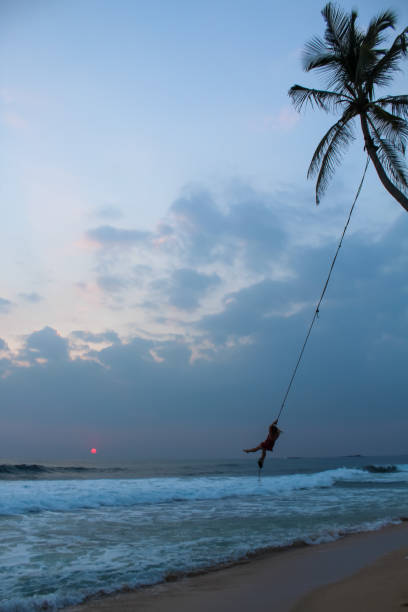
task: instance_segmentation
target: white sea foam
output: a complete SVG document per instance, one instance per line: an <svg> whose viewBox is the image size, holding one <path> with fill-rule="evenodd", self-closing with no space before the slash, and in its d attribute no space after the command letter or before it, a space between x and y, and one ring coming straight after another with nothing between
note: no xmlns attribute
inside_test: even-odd
<svg viewBox="0 0 408 612"><path fill-rule="evenodd" d="M163 580L168 572L177 572L174 565L177 560L174 550L163 547L156 551L157 557L153 571L149 568L149 564L139 564L132 553L132 547L128 545L122 547L114 553L109 549L97 557L84 553L75 559L73 564L67 563L61 564L55 568L59 574L60 580L69 583L69 588L56 591L42 589L42 593L25 597L21 597L13 593L15 589L13 582L17 584L22 580L28 582L31 577L27 567L17 568L10 581L10 576L4 576L10 587L0 604L0 612L32 612L36 610L56 610L66 606L80 603L88 596L98 591L109 593L119 590L126 584L130 589L143 585L154 584ZM302 541L309 546L337 540L351 533L374 531L391 524L398 524L398 520L377 520L352 526L326 528L317 533L310 533L301 538L289 534L279 542L275 542L275 547L287 547ZM227 549L223 555L216 555L204 537L198 544L208 550L206 555L187 566L180 555L184 555L186 550L178 550L178 569L181 574L202 567L207 567L217 563L233 562L244 557L249 552L256 552L256 547L243 547L237 544ZM50 568L44 578L44 586L48 584L50 572ZM149 551L151 568L155 551ZM129 572L129 567L133 565L133 573ZM82 577L81 581L76 577L79 573ZM111 581L105 580L108 574ZM143 551L143 558L147 557Z"/></svg>
<svg viewBox="0 0 408 612"><path fill-rule="evenodd" d="M186 572L236 560L268 547L273 548L289 546L295 543L315 544L337 539L349 533L378 529L405 516L408 505L408 464L372 462L367 468L341 467L341 460L327 462L325 470L310 472L310 464L324 465L323 459L312 462L295 462L296 472L283 475L263 474L260 482L255 475L204 475L199 465L200 474L190 477L184 476L82 480L16 480L0 482L0 612L26 612L43 608L54 609L80 601L102 589L109 592L128 586L133 587L160 582L169 574Z"/></svg>
<svg viewBox="0 0 408 612"><path fill-rule="evenodd" d="M297 490L329 488L342 483L389 482L408 482L408 465L399 466L400 471L391 474L373 473L351 468L340 468L309 474L298 474L275 476L264 476L260 483L256 477L245 476L184 478L109 479L90 480L16 481L0 483L0 515L9 515L48 511L69 511L88 508L115 507L125 507L149 504L206 500L218 500L231 497L272 496L287 494Z"/></svg>

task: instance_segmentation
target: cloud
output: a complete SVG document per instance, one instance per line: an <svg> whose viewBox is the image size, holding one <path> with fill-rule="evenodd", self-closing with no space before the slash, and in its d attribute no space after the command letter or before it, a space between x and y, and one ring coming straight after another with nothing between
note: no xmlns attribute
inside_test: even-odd
<svg viewBox="0 0 408 612"><path fill-rule="evenodd" d="M372 343L383 341L385 329L387 342L400 338L398 330L402 330L408 321L408 312L403 306L408 286L405 279L405 269L398 265L388 267L387 262L399 261L395 254L405 251L404 227L396 227L382 243L362 244L356 236L348 238L347 247L340 254L327 292L320 310L320 315L314 333L315 337L323 328L332 340L332 346L341 356L349 350L351 354L347 358L350 363L360 359L364 362L371 351L377 352ZM279 281L267 279L227 295L221 312L204 316L195 324L206 336L214 346L225 346L232 340L236 342L241 338L251 337L258 347L266 341L275 343L275 353L282 354L285 349L280 342L285 335L290 344L297 333L299 348L304 337L326 278L333 253L331 248L326 246L319 249L299 249L294 257L294 266L297 272L296 276ZM404 348L399 350L408 350L408 343L404 337ZM358 346L352 340L359 337ZM296 346L291 349L296 352Z"/></svg>
<svg viewBox="0 0 408 612"><path fill-rule="evenodd" d="M0 313L7 314L10 312L13 306L13 303L10 301L6 299L2 298L0 298Z"/></svg>
<svg viewBox="0 0 408 612"><path fill-rule="evenodd" d="M6 341L0 338L0 351L7 351L8 349L8 345Z"/></svg>
<svg viewBox="0 0 408 612"><path fill-rule="evenodd" d="M300 118L299 114L292 108L288 106L283 106L280 110L278 114L277 121L277 126L284 130L291 130L298 122Z"/></svg>
<svg viewBox="0 0 408 612"><path fill-rule="evenodd" d="M42 427L53 427L74 457L78 444L78 432L91 430L103 440L104 452L116 457L180 456L181 439L185 437L181 452L198 456L237 456L246 444L259 442L267 424L277 414L330 264L330 246L297 249L292 258L297 274L285 279L266 278L227 294L218 313L198 315L184 334L161 334L149 339L132 334L121 343L115 329L99 333L76 329L67 339L49 327L30 334L17 358L0 360L0 398L4 423L24 424L43 455L51 445ZM335 271L282 417L285 436L277 449L279 455L363 452L404 452L407 434L403 425L406 413L406 366L408 355L405 266L400 265L400 256L406 252L406 222L402 221L381 243L362 243L357 236L350 236L336 263ZM178 268L167 275L180 290L191 287L192 294L185 296L186 304L211 291L211 276L190 268ZM24 450L23 437L11 435L3 425L0 440L3 449ZM94 345L91 351L86 345L75 359L68 339ZM352 437L338 435L345 422L352 424ZM122 441L127 435L130 445L124 449Z"/></svg>
<svg viewBox="0 0 408 612"><path fill-rule="evenodd" d="M95 216L105 219L116 220L123 217L123 213L119 206L112 205L107 205L97 209L95 212Z"/></svg>
<svg viewBox="0 0 408 612"><path fill-rule="evenodd" d="M76 330L71 333L73 337L83 341L97 344L106 343L111 343L113 344L120 343L120 339L118 335L115 331L109 330L105 332L99 333L96 334L88 331Z"/></svg>
<svg viewBox="0 0 408 612"><path fill-rule="evenodd" d="M102 439L101 452L116 457L181 457L180 444L185 436L181 452L198 456L236 456L249 440L255 444L263 436L265 427L276 414L299 351L314 306L294 313L291 317L267 316L271 310L284 311L287 305L305 294L302 283L293 279L286 281L262 281L228 296L223 314L202 318L201 331L209 340L207 358L190 361L195 340L187 337L153 340L136 337L88 353L98 361L68 358L68 340L49 327L27 336L26 345L31 357L29 369L5 360L0 367L7 375L0 383L0 398L4 422L24 424L33 439L31 450L52 456L57 438L75 457L79 447L78 432L91 431ZM404 269L397 269L378 275L381 265L396 255L405 238L404 229L390 236L389 244L378 247L351 241L336 266L336 276L307 349L283 416L285 435L277 449L278 455L353 452L348 436L339 436L338 432L345 422L352 423L354 452L369 452L380 423L382 439L376 445L377 452L402 452L406 445L406 431L395 424L404 420L406 411L405 366L408 355L406 300L396 298L403 296ZM99 334L78 330L72 333L73 338L101 345L117 338L113 330ZM1 447L16 454L25 450L24 437L11 436L4 425L0 434ZM316 271L301 282L313 285L321 274L315 263L327 253L316 249L302 270ZM55 428L52 445L43 430L45 425ZM123 446L123 436L128 436L129 446ZM387 405L387 420L382 418ZM394 243L393 253L386 249ZM37 356L47 361L38 363Z"/></svg>
<svg viewBox="0 0 408 612"><path fill-rule="evenodd" d="M3 123L9 127L20 130L26 128L28 124L26 120L22 116L22 115L15 111L9 111L3 112L1 116Z"/></svg>
<svg viewBox="0 0 408 612"><path fill-rule="evenodd" d="M300 120L300 116L290 105L285 105L273 114L265 115L255 119L252 123L253 127L256 132L279 131L289 131L293 129Z"/></svg>
<svg viewBox="0 0 408 612"><path fill-rule="evenodd" d="M221 313L205 316L197 324L198 329L206 331L214 344L223 344L230 338L248 337L254 334L261 334L266 332L266 328L271 327L267 314L274 310L284 313L289 306L288 298L292 292L290 287L281 282L266 280L229 295L225 297L225 307Z"/></svg>
<svg viewBox="0 0 408 612"><path fill-rule="evenodd" d="M32 333L26 337L25 345L19 355L20 360L26 360L31 363L40 360L44 360L52 362L59 361L67 361L69 358L69 343L67 339L63 337L53 328L47 326L42 329Z"/></svg>
<svg viewBox="0 0 408 612"><path fill-rule="evenodd" d="M113 275L102 275L97 277L96 281L99 288L105 292L110 294L117 293L125 289L128 285L127 280Z"/></svg>
<svg viewBox="0 0 408 612"><path fill-rule="evenodd" d="M101 246L95 253L94 279L89 285L97 289L94 297L102 307L124 311L133 308L138 324L129 323L128 329L144 329L146 333L163 334L173 333L207 335L209 342L240 342L252 332L230 329L229 336L222 331L221 318L229 316L225 329L231 324L234 317L245 328L238 312L239 302L244 310L251 300L240 291L257 287L260 295L262 286L270 302L262 316L269 319L290 318L307 308L316 294L311 291L310 279L323 275L344 224L344 211L339 202L317 209L312 204L310 193L288 188L273 192L264 192L236 179L215 193L196 185L185 188L153 230L146 233L134 227L120 228L105 225L91 231L89 236ZM359 225L357 216L348 236L372 243L373 238L370 233L371 221ZM384 224L382 234L374 233L377 242L385 238L393 224ZM205 323L217 325L218 317L220 330L205 330ZM347 186L343 185L339 199L348 194ZM279 301L274 298L275 291L283 292ZM305 205L308 198L311 206Z"/></svg>
<svg viewBox="0 0 408 612"><path fill-rule="evenodd" d="M265 276L282 278L293 274L282 257L287 239L286 231L280 226L277 208L281 205L273 196L256 192L249 187L235 183L231 192L217 198L209 192L197 187L184 190L182 197L176 200L153 232L142 232L135 228L116 228L112 226L102 226L88 232L88 237L100 245L96 257L94 284L117 303L120 295L121 305L131 304L138 308L145 320L154 313L154 320L150 319L157 331L157 325L165 327L170 315L169 307L176 308L178 312L172 312L172 332L183 327L183 318L198 310L219 310L222 306L222 295L251 284L256 280ZM119 246L138 246L142 249L135 249L129 258L129 248L111 248Z"/></svg>
<svg viewBox="0 0 408 612"><path fill-rule="evenodd" d="M43 300L44 298L39 294L35 292L31 292L33 293L19 293L19 297L20 297L25 301L31 303L37 303Z"/></svg>
<svg viewBox="0 0 408 612"><path fill-rule="evenodd" d="M205 296L209 289L219 285L221 281L220 277L216 274L209 275L199 273L193 269L185 268L181 268L174 271L169 279L162 281L156 281L153 286L163 294L167 295L169 303L177 308L185 310L192 310L198 307L201 298Z"/></svg>
<svg viewBox="0 0 408 612"><path fill-rule="evenodd" d="M0 88L0 101L5 104L13 104L15 101L15 94L10 90L6 88Z"/></svg>
<svg viewBox="0 0 408 612"><path fill-rule="evenodd" d="M87 235L88 239L95 243L100 247L110 248L113 247L128 247L145 242L149 237L151 233L132 229L127 229L117 228L110 225L104 225L93 229L88 230Z"/></svg>
<svg viewBox="0 0 408 612"><path fill-rule="evenodd" d="M169 218L172 220L174 232L177 236L177 242L184 258L194 265L216 262L231 264L238 258L243 259L243 263L251 269L257 269L261 265L268 265L282 247L285 239L285 232L279 222L277 212L278 201L272 196L257 192L248 187L238 185L231 195L231 204L221 206L210 193L196 188L174 202L170 210Z"/></svg>
<svg viewBox="0 0 408 612"><path fill-rule="evenodd" d="M137 280L137 278L143 278L146 274L150 274L152 271L152 267L147 265L142 264L138 264L134 266L133 267L133 272L135 276L135 280Z"/></svg>

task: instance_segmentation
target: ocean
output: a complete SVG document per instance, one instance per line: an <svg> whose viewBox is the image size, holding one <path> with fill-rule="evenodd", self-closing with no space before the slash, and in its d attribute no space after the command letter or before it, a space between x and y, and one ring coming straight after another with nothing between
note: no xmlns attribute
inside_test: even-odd
<svg viewBox="0 0 408 612"><path fill-rule="evenodd" d="M260 479L254 455L237 460L146 462L123 465L15 463L4 461L0 464L0 610L6 612L57 609L83 601L89 596L153 584L236 562L268 550L335 540L347 534L379 529L387 525L400 522L408 515L408 456L389 457L289 458L268 457Z"/></svg>

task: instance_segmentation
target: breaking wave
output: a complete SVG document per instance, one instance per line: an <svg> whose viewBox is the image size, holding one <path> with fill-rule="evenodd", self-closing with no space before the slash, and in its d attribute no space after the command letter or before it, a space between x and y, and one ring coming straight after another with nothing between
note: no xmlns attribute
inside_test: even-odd
<svg viewBox="0 0 408 612"><path fill-rule="evenodd" d="M396 465L380 466L372 465L368 465L364 467L364 470L369 472L372 473L395 473L400 471Z"/></svg>
<svg viewBox="0 0 408 612"><path fill-rule="evenodd" d="M70 511L80 509L94 509L104 507L126 507L150 504L194 501L217 500L231 498L273 497L285 495L297 490L307 490L346 486L352 483L384 484L384 477L391 483L408 483L408 466L400 466L396 473L380 472L374 473L355 468L339 468L311 474L296 474L276 476L264 476L260 482L253 476L208 477L188 478L177 477L129 479L67 480L8 481L1 484L0 507L0 515L9 515L48 511Z"/></svg>

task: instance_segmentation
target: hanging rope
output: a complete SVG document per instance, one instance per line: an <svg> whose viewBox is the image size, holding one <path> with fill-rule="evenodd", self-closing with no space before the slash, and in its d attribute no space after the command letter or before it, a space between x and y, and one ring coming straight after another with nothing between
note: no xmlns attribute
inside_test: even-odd
<svg viewBox="0 0 408 612"><path fill-rule="evenodd" d="M317 305L302 347L295 367L282 402L276 421L278 421L284 408L299 366L308 341L313 327L316 320L318 318L320 306L328 286L333 269L346 232L356 203L361 191L369 164L369 158L367 155L367 160L361 181L352 205L335 254L331 264L329 272Z"/></svg>

